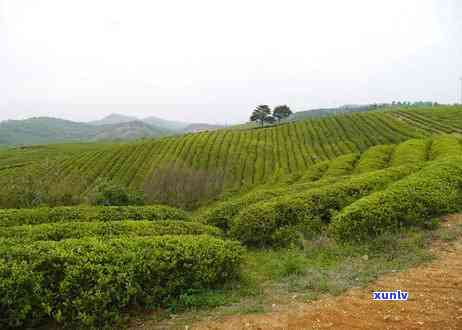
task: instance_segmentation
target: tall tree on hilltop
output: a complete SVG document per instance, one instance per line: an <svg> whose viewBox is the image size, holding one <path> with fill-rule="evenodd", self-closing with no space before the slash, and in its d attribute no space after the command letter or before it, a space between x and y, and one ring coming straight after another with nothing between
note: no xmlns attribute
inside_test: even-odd
<svg viewBox="0 0 462 330"><path fill-rule="evenodd" d="M274 108L273 115L278 121L280 124L281 119L287 118L288 117L293 113L290 108L286 105L281 105Z"/></svg>
<svg viewBox="0 0 462 330"><path fill-rule="evenodd" d="M271 114L271 110L269 106L267 105L259 105L253 112L250 118L251 122L260 122L261 126L263 127L265 122L268 122L270 117L272 118Z"/></svg>

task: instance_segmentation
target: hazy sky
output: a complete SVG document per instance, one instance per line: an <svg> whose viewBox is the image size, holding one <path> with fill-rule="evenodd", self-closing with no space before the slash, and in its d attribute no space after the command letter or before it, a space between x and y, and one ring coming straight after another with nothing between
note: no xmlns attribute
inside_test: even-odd
<svg viewBox="0 0 462 330"><path fill-rule="evenodd" d="M281 1L261 0L174 0L164 1L142 0L0 0L0 120L40 116L58 116L75 120L91 120L117 111L128 115L147 116L151 115L188 121L233 122L246 120L254 106L261 103L273 105L286 104L297 110L356 103L385 102L395 100L434 100L450 104L458 100L458 79L462 74L462 0L287 0Z"/></svg>

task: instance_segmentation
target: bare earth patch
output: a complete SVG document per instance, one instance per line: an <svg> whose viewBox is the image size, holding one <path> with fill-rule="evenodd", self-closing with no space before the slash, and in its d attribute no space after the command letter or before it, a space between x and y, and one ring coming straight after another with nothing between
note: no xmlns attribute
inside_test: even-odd
<svg viewBox="0 0 462 330"><path fill-rule="evenodd" d="M274 306L275 311L267 314L245 315L238 315L226 317L217 320L201 322L186 328L199 330L208 329L226 330L239 329L295 329L299 330L310 329L462 329L462 243L460 239L453 243L439 242L432 246L432 251L438 258L431 263L420 266L401 273L391 274L382 277L365 288L353 289L338 297L326 297L314 302L305 304L295 303L278 310L278 306ZM406 302L378 302L372 301L372 292L380 290L389 291L395 290L408 291L411 298ZM462 215L448 217L444 225L449 226L462 223Z"/></svg>

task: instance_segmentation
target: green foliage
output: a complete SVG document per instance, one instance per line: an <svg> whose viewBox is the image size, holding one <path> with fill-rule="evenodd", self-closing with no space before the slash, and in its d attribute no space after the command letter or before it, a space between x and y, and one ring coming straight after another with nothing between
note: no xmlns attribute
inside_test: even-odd
<svg viewBox="0 0 462 330"><path fill-rule="evenodd" d="M120 311L133 305L146 306L165 305L189 289L204 289L218 286L238 276L242 253L241 247L235 242L225 241L205 236L165 236L158 238L136 238L104 239L92 238L54 242L41 242L0 247L0 310L2 314L0 324L2 328L23 328L52 320L68 328L111 329L122 319Z"/></svg>
<svg viewBox="0 0 462 330"><path fill-rule="evenodd" d="M304 172L301 179L303 181L314 181L320 179L328 169L331 162L327 161L323 161L311 166L305 171Z"/></svg>
<svg viewBox="0 0 462 330"><path fill-rule="evenodd" d="M453 135L442 135L434 138L430 150L430 159L434 160L438 160L453 157L457 157L462 155L462 147L460 138Z"/></svg>
<svg viewBox="0 0 462 330"><path fill-rule="evenodd" d="M273 111L273 115L279 122L283 119L287 118L288 117L293 113L290 108L286 105L279 105L281 106L276 106Z"/></svg>
<svg viewBox="0 0 462 330"><path fill-rule="evenodd" d="M58 241L68 239L76 239L96 236L103 237L132 236L130 237L144 236L183 235L201 235L220 236L221 232L218 228L204 225L199 223L169 220L171 221L159 221L155 222L149 221L119 221L97 222L75 222L55 223L36 225L28 225L8 227L0 227L0 238L9 239L13 241L31 242L36 241Z"/></svg>
<svg viewBox="0 0 462 330"><path fill-rule="evenodd" d="M380 145L369 148L366 152L364 152L361 156L360 160L359 160L355 169L355 173L364 173L383 169L388 167L389 162L393 151L395 147L394 145Z"/></svg>
<svg viewBox="0 0 462 330"><path fill-rule="evenodd" d="M130 191L124 186L108 180L101 179L97 181L93 191L90 195L90 200L92 205L109 206L117 206L140 205L144 205L144 195L140 192L134 192Z"/></svg>
<svg viewBox="0 0 462 330"><path fill-rule="evenodd" d="M61 205L73 205L82 202L79 193L83 186L83 179L77 175L71 175L67 176L65 172L59 165L59 161L51 161L45 160L28 166L20 167L14 171L21 171L19 175L10 175L0 176L0 183L3 187L0 191L0 206L8 208L25 208L36 207L46 205L54 206ZM67 180L62 180L64 176Z"/></svg>
<svg viewBox="0 0 462 330"><path fill-rule="evenodd" d="M291 241L285 238L283 242L279 240L282 236L277 232L289 228L293 231L300 232L300 225L304 228L302 233L306 235L313 231L319 230L319 222L328 223L333 213L361 198L375 191L383 189L395 181L400 179L416 170L415 166L403 166L364 174L345 179L333 184L313 189L300 193L290 194L275 198L267 202L256 204L242 210L233 220L230 227L230 235L246 245L258 247L285 245ZM294 232L291 237L296 240Z"/></svg>
<svg viewBox="0 0 462 330"><path fill-rule="evenodd" d="M426 161L428 158L429 149L431 141L424 139L412 139L398 145L394 150L391 161L391 166L398 166L412 164L417 164L421 162Z"/></svg>
<svg viewBox="0 0 462 330"><path fill-rule="evenodd" d="M280 263L281 267L279 271L279 275L283 277L294 276L292 275L299 276L306 274L306 259L304 255L298 251L294 249L288 250L286 255L284 255Z"/></svg>
<svg viewBox="0 0 462 330"><path fill-rule="evenodd" d="M348 206L334 217L330 229L337 239L344 241L355 240L364 240L379 235L383 232L397 230L400 226L422 225L436 216L455 211L461 207L462 193L462 167L461 158L452 160L442 161L429 165L420 171L390 186L386 190L369 195Z"/></svg>
<svg viewBox="0 0 462 330"><path fill-rule="evenodd" d="M216 203L212 206L207 208L197 216L198 221L217 227L227 232L234 217L236 217L239 212L245 208L258 203L267 201L277 197L304 191L328 185L336 182L340 179L336 177L331 178L327 178L320 180L310 181L316 177L311 175L315 172L312 172L302 176L299 181L290 185L278 184L274 183L270 185L265 185L261 188L258 188L241 196L231 198L222 202ZM282 181L286 183L288 181Z"/></svg>
<svg viewBox="0 0 462 330"><path fill-rule="evenodd" d="M176 312L179 310L207 308L217 307L226 303L226 299L222 292L215 290L216 291L208 290L197 290L189 289L179 297L178 302L170 306L170 310Z"/></svg>
<svg viewBox="0 0 462 330"><path fill-rule="evenodd" d="M247 194L240 198L236 198L216 204L216 205L206 209L203 213L198 216L198 220L209 225L215 226L225 231L225 232L229 230L229 225L232 219L244 208L248 206L259 202L264 201L283 194L286 190L282 189L261 189Z"/></svg>
<svg viewBox="0 0 462 330"><path fill-rule="evenodd" d="M359 154L350 154L341 156L330 162L327 170L324 174L324 177L330 177L341 176L351 174L352 170L353 170L356 163L359 158Z"/></svg>
<svg viewBox="0 0 462 330"><path fill-rule="evenodd" d="M267 105L259 105L253 112L250 118L251 122L259 122L263 128L264 123L271 117L271 110L269 106Z"/></svg>
<svg viewBox="0 0 462 330"><path fill-rule="evenodd" d="M158 221L163 220L189 220L189 215L181 210L166 206L155 205L153 206L132 206L112 207L108 206L90 207L66 207L46 208L24 209L0 209L0 226L16 226L30 224L37 224L82 221L80 222L103 221L140 220Z"/></svg>

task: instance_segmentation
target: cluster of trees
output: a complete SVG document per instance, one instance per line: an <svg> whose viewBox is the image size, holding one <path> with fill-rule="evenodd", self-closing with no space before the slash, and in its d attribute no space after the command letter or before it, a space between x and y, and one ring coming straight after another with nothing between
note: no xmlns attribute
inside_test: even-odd
<svg viewBox="0 0 462 330"><path fill-rule="evenodd" d="M261 124L261 127L263 127L265 123L272 124L277 121L280 123L281 119L287 118L293 113L290 108L286 105L282 105L275 107L273 111L268 105L259 105L253 112L250 118L251 122L257 122Z"/></svg>
<svg viewBox="0 0 462 330"><path fill-rule="evenodd" d="M419 101L415 102L403 101L404 102L398 101L394 101L391 103L374 104L367 106L371 109L383 108L390 107L433 107L438 106L440 105L436 102L428 101Z"/></svg>

